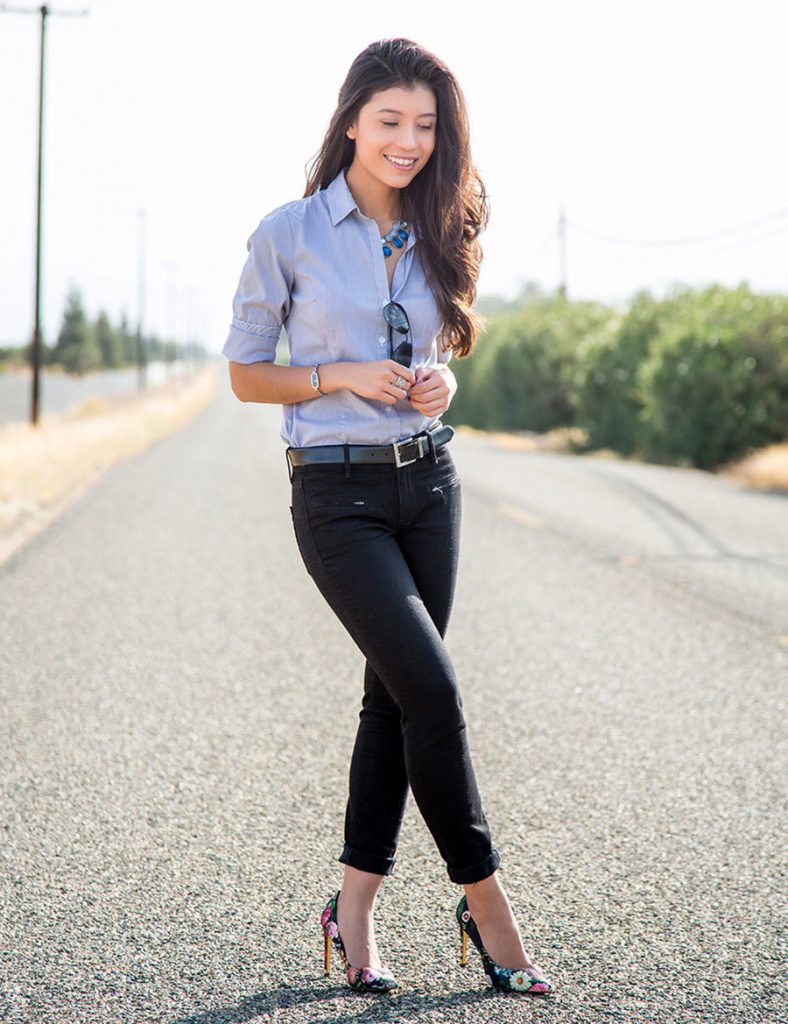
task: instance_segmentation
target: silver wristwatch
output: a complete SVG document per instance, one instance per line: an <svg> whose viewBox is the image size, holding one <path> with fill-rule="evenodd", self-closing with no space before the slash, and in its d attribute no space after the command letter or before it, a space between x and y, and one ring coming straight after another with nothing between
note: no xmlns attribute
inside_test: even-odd
<svg viewBox="0 0 788 1024"><path fill-rule="evenodd" d="M320 390L320 382L318 372L319 364L315 364L310 377L311 385L319 395L324 396L325 393Z"/></svg>

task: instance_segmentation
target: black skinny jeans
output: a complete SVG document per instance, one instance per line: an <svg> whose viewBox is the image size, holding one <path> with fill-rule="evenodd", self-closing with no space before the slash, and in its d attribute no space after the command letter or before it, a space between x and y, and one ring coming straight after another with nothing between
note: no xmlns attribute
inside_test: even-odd
<svg viewBox="0 0 788 1024"><path fill-rule="evenodd" d="M454 669L443 639L449 620L457 576L461 506L461 482L447 444L431 455L399 468L392 464L350 463L347 477L343 463L312 464L292 467L292 516L297 545L309 575L366 658L364 692L350 768L343 851L337 860L363 870L385 875L391 874L409 786L454 883L471 883L493 874L501 859L492 843L468 747L462 699Z"/></svg>

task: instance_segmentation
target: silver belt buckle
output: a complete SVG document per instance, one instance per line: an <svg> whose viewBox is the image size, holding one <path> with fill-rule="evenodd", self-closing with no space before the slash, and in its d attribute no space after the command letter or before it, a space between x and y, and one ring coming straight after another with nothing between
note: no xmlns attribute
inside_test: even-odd
<svg viewBox="0 0 788 1024"><path fill-rule="evenodd" d="M422 437L417 437L393 443L395 463L398 468L412 463L424 455L421 442L426 439ZM413 459L402 460L400 454L400 446L416 445L418 453Z"/></svg>

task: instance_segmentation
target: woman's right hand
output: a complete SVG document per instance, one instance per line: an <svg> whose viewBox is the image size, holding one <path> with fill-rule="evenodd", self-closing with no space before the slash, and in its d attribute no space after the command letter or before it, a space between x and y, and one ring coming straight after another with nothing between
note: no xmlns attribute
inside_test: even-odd
<svg viewBox="0 0 788 1024"><path fill-rule="evenodd" d="M416 381L415 372L391 359L345 363L345 387L360 396L378 400L393 405L398 399L406 398L410 388ZM399 375L407 382L405 388L398 387L393 383Z"/></svg>

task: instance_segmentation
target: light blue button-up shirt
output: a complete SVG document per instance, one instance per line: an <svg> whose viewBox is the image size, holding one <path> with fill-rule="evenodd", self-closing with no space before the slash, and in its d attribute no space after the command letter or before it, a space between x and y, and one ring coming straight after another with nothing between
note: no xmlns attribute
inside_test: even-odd
<svg viewBox="0 0 788 1024"><path fill-rule="evenodd" d="M343 168L326 189L279 206L264 217L247 242L248 255L233 302L233 318L222 352L230 360L244 364L274 360L282 326L287 332L291 365L305 366L346 361L369 361L388 358L388 329L382 309L390 299L401 303L409 317L413 350L412 368L450 362L452 352L441 347L442 316L425 278L413 225L393 275L391 296L378 224L360 211L347 184ZM386 444L441 425L440 416L426 417L401 398L392 405L343 390L282 406L281 439L293 447L341 443ZM393 332L394 347L406 336Z"/></svg>

